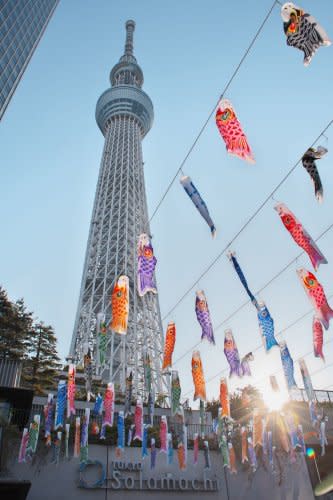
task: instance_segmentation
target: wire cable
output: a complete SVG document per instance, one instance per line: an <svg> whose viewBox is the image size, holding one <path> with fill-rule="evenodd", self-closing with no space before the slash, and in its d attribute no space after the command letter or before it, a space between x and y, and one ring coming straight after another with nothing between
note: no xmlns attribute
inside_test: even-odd
<svg viewBox="0 0 333 500"><path fill-rule="evenodd" d="M279 331L275 336L279 336L297 324L307 316L314 312L312 308L284 328ZM207 379L206 384L210 383L210 382L216 378L229 370L229 368L227 367ZM313 353L313 349L305 354L296 359L296 361L309 355ZM252 353L257 351L263 347L262 343L253 350L252 349ZM255 380L253 384L261 381L267 378L267 376L263 377L263 378ZM328 344L333 341L333 339L330 339L323 343L324 346ZM182 396L184 397L191 393L193 390L189 390ZM274 372L273 375L280 372L283 368L281 368ZM333 298L333 294L328 296L328 300Z"/></svg>
<svg viewBox="0 0 333 500"><path fill-rule="evenodd" d="M182 302L185 298L193 289L199 282L210 270L219 260L226 251L227 251L240 235L255 218L268 202L272 198L276 192L287 179L296 168L301 161L302 157L301 156L298 160L286 174L273 190L264 200L255 211L247 220L241 227L229 242L220 252L200 275L198 279L188 288L176 303L161 320L164 321ZM313 147L316 143L324 134L332 124L333 120L331 120L324 128L322 131L312 143L310 147Z"/></svg>
<svg viewBox="0 0 333 500"><path fill-rule="evenodd" d="M254 294L258 295L279 277L301 257L305 252L303 251L295 257L277 273ZM214 328L214 332L221 328L224 324L228 323L230 319L237 315L240 311L248 305L252 301L249 299L242 304L226 318L215 327ZM191 353L194 348L198 347L202 343L199 341L190 348L174 361L173 365L177 364L180 361L190 353ZM333 222L313 241L317 242L333 228ZM256 349L251 352L256 352L257 348Z"/></svg>
<svg viewBox="0 0 333 500"><path fill-rule="evenodd" d="M258 29L254 36L252 40L230 78L224 88L217 102L214 106L195 139L188 151L186 155L166 189L162 197L155 208L152 215L149 220L149 224L151 222L158 211L163 202L176 179L179 173L183 173L183 167L196 145L201 136L214 113L219 102L224 96L238 72L249 53L262 30L264 26L268 20L275 6L279 2L275 0L272 5Z"/></svg>

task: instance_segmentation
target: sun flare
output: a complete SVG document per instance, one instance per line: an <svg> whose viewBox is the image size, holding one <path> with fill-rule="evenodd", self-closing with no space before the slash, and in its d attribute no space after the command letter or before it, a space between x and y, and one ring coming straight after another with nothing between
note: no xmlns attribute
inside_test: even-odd
<svg viewBox="0 0 333 500"><path fill-rule="evenodd" d="M274 392L271 388L270 390L266 390L263 394L263 398L265 403L270 411L279 411L288 400L288 394L280 391L276 392Z"/></svg>

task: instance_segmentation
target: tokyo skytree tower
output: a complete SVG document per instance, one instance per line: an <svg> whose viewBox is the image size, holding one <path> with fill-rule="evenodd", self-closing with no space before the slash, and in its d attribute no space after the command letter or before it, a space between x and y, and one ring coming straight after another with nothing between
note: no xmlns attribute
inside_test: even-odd
<svg viewBox="0 0 333 500"><path fill-rule="evenodd" d="M87 246L78 307L69 356L77 363L82 363L84 354L90 349L94 371L106 382L113 381L123 392L126 377L132 370L134 394L144 395L144 374L143 353L148 353L151 361L152 385L156 394L167 394L167 386L162 373L163 336L158 297L152 292L140 297L137 292L137 247L139 235L145 233L150 234L145 188L141 141L150 130L153 120L153 105L147 94L141 89L143 82L143 73L133 54L133 35L135 22L130 20L126 22L126 38L124 54L110 72L111 86L100 97L96 106L96 121L105 139ZM97 326L101 317L108 326L111 318L110 299L114 284L120 275L129 276L129 314L127 335L120 335L107 328L107 344L105 362L101 365L98 354Z"/></svg>

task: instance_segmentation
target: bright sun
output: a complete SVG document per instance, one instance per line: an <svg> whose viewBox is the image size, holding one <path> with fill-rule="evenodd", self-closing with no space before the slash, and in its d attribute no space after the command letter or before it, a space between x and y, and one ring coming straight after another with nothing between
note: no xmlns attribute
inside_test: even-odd
<svg viewBox="0 0 333 500"><path fill-rule="evenodd" d="M268 407L270 411L276 411L281 409L284 404L288 401L288 394L280 391L276 392L275 392L271 389L269 389L263 392L263 398L265 403Z"/></svg>

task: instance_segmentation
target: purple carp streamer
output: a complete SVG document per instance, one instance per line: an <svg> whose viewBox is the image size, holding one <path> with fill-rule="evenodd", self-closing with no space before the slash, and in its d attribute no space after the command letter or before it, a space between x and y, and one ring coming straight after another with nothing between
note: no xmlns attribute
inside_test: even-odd
<svg viewBox="0 0 333 500"><path fill-rule="evenodd" d="M286 382L289 392L292 388L297 387L294 377L294 368L293 361L290 355L286 342L282 341L284 342L280 342L280 355Z"/></svg>
<svg viewBox="0 0 333 500"><path fill-rule="evenodd" d="M213 238L215 237L216 233L216 228L211 218L206 204L198 191L189 176L182 176L180 181L185 191L201 215L207 223L210 228L211 233Z"/></svg>
<svg viewBox="0 0 333 500"><path fill-rule="evenodd" d="M230 372L229 376L236 375L239 377L247 376L251 376L249 361L253 361L254 358L251 352L247 354L240 361L240 359L237 347L231 329L225 330L224 348L224 352L230 367Z"/></svg>
<svg viewBox="0 0 333 500"><path fill-rule="evenodd" d="M157 261L156 257L154 255L153 248L151 244L149 236L145 233L141 233L139 237L137 249L138 255L137 283L138 294L142 297L148 292L157 293L156 283L155 282L154 273Z"/></svg>
<svg viewBox="0 0 333 500"><path fill-rule="evenodd" d="M299 362L299 364L305 390L309 401L313 401L315 400L315 396L314 392L310 375L306 364L304 359L300 357Z"/></svg>
<svg viewBox="0 0 333 500"><path fill-rule="evenodd" d="M214 336L212 323L208 306L204 291L201 290L196 292L195 310L197 318L202 330L201 340L206 339L210 343L215 345L215 341Z"/></svg>
<svg viewBox="0 0 333 500"><path fill-rule="evenodd" d="M317 22L314 17L304 11L299 7L288 1L287 3L283 4L281 10L281 15L283 22L283 27L287 40L286 39L287 45L294 47L304 53L304 66L309 66L313 56L320 46L328 46L332 44L323 28Z"/></svg>

